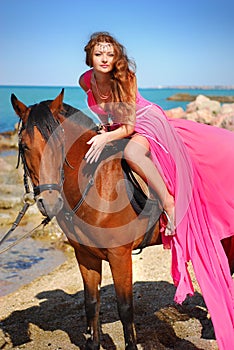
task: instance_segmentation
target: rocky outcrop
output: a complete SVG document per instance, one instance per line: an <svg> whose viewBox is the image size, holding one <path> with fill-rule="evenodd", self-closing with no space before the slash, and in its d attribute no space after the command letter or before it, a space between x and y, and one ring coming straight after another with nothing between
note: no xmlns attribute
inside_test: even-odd
<svg viewBox="0 0 234 350"><path fill-rule="evenodd" d="M177 93L167 98L167 100L179 101L183 101L187 102L194 101L197 97L199 95L195 95L187 93ZM211 100L214 100L223 103L234 103L234 96L212 96L204 95L207 97Z"/></svg>
<svg viewBox="0 0 234 350"><path fill-rule="evenodd" d="M203 95L198 95L194 101L189 103L186 107L186 110L184 110L180 107L176 108L166 111L167 116L171 118L181 118L195 121L201 123L212 125L234 131L234 103L222 104L218 101L214 101L211 99Z"/></svg>

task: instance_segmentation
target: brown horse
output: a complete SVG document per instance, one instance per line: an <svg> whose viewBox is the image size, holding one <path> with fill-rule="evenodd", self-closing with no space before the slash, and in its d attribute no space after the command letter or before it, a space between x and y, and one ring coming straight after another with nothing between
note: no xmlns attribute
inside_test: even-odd
<svg viewBox="0 0 234 350"><path fill-rule="evenodd" d="M128 193L121 163L122 156L118 149L107 157L103 157L101 161L93 166L86 163L84 157L88 149L87 141L96 133L96 126L91 119L78 110L68 105L63 103L63 90L54 101L45 101L30 107L26 106L12 94L12 104L21 121L19 137L19 149L26 172L33 184L35 197L39 209L44 216L51 218L55 216L59 224L65 233L74 249L84 283L85 299L85 306L87 321L87 332L90 336L86 343L86 349L99 349L100 345L98 324L100 304L100 291L102 268L102 260L108 261L111 269L117 298L119 316L123 326L126 350L137 349L133 320L132 277L132 250L139 248L145 239L145 234L149 226L149 218L144 215L144 208L140 214L134 210ZM159 225L158 220L146 245L161 244ZM157 219L161 215L158 209Z"/></svg>
<svg viewBox="0 0 234 350"><path fill-rule="evenodd" d="M98 324L100 301L99 291L101 282L102 260L107 260L110 265L116 291L119 315L123 326L126 349L136 349L136 340L133 322L132 280L132 251L140 246L147 228L148 220L144 215L137 215L129 200L121 163L121 153L114 154L100 162L96 169L86 163L84 156L89 147L86 143L96 132L96 126L92 120L76 109L63 103L63 92L53 101L45 101L31 107L27 107L12 94L12 104L22 123L19 136L20 151L26 171L30 178L34 187L34 192L38 207L42 214L51 218L55 215L58 222L74 248L84 283L85 297L85 307L87 319L87 331L90 335L86 345L86 349L99 349L99 329ZM159 226L157 223L149 244L160 244Z"/></svg>

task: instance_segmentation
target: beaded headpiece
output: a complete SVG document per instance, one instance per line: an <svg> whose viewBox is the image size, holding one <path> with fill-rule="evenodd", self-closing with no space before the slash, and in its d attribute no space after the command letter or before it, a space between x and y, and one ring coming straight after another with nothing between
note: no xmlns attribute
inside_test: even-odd
<svg viewBox="0 0 234 350"><path fill-rule="evenodd" d="M99 42L97 43L98 49L102 52L106 52L113 49L113 45L110 43L105 43Z"/></svg>

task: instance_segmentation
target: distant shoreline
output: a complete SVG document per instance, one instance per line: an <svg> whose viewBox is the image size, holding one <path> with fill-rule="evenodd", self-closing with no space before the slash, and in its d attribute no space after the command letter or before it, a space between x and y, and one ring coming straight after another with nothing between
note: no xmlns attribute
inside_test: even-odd
<svg viewBox="0 0 234 350"><path fill-rule="evenodd" d="M177 93L169 97L167 97L167 100L178 101L182 101L189 102L194 101L197 97L199 95L194 95L187 93ZM217 101L223 103L234 103L234 96L225 96L219 95L221 96L215 95L203 95L211 100Z"/></svg>
<svg viewBox="0 0 234 350"><path fill-rule="evenodd" d="M203 86L197 85L199 86L191 85L172 85L170 86L164 86L146 87L142 88L145 89L149 88L156 89L170 89L187 90L185 89L192 90L234 90L234 86L232 85L228 86L224 85L225 86L220 85L208 86Z"/></svg>
<svg viewBox="0 0 234 350"><path fill-rule="evenodd" d="M148 86L142 87L140 86L137 88L142 89L154 89L159 90L164 89L168 89L189 90L234 90L234 85L216 85L212 86L204 85L175 85L157 85L155 86ZM81 89L80 86L76 85L67 85L63 84L57 85L23 85L19 84L13 85L8 85L0 84L0 88L8 88L12 87L27 88L63 88L61 87L68 88L76 88Z"/></svg>

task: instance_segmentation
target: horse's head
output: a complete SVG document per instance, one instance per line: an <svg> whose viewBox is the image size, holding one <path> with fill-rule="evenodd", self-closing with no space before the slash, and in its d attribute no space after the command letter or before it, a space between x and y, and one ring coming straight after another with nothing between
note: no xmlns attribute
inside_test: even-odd
<svg viewBox="0 0 234 350"><path fill-rule="evenodd" d="M59 121L59 115L63 107L63 98L64 90L52 101L45 101L35 105L28 107L20 101L12 94L11 99L12 105L16 113L21 120L19 134L19 150L26 175L30 178L33 186L34 194L38 207L42 214L50 218L56 216L63 206L63 200L61 194L63 179L64 147L64 133Z"/></svg>

